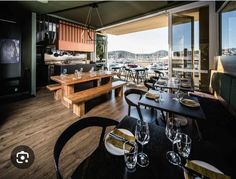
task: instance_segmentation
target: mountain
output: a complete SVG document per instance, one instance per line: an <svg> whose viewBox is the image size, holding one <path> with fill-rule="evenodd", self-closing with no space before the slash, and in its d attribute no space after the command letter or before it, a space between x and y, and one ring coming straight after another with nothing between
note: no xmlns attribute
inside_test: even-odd
<svg viewBox="0 0 236 179"><path fill-rule="evenodd" d="M167 56L168 54L169 53L165 50L160 50L158 51L157 51L153 53L145 53L141 54L139 53L137 54L126 51L112 51L108 52L108 58L112 58L116 59L125 58L127 59L128 58L132 59L137 58L150 58L157 57L161 58Z"/></svg>

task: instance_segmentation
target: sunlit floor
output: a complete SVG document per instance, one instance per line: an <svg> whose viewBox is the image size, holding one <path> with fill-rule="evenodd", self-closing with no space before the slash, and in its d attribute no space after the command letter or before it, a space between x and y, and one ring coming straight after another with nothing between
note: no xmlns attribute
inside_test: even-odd
<svg viewBox="0 0 236 179"><path fill-rule="evenodd" d="M0 179L25 178L56 178L55 173L53 159L53 148L57 139L62 132L67 127L74 122L78 120L77 116L73 114L71 110L64 107L60 102L53 99L53 94L44 89L38 91L37 96L27 99L15 102L1 107L1 112L5 115L1 115L0 134ZM96 133L101 130L92 128L82 132L78 135L74 136L72 140L68 143L63 151L61 159L61 166L65 177L68 177L83 159L91 153L96 146ZM114 95L111 99L90 110L85 116L102 116L111 118L117 120L121 120L127 113L127 104L123 98L114 98ZM14 166L13 165L10 160L10 156L13 149L19 145L27 145L33 149L35 156L35 160L32 166L27 169L19 169Z"/></svg>

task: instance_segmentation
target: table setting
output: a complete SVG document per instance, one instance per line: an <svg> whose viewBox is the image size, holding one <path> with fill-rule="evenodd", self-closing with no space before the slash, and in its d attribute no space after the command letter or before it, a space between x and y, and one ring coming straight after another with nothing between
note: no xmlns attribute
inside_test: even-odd
<svg viewBox="0 0 236 179"><path fill-rule="evenodd" d="M165 130L165 136L172 144L172 150L167 151L161 155L166 155L166 161L168 161L170 166L176 166L175 169L183 173L183 178L187 179L194 178L194 179L201 178L203 179L216 178L220 177L224 179L230 178L225 175L218 169L212 165L206 162L199 160L188 160L189 155L190 157L192 140L188 134L182 133L179 122L173 118L169 118L166 125ZM136 122L134 135L131 131L121 128L116 128L106 135L105 140L105 144L106 150L110 153L114 155L119 155L124 157L123 163L127 170L126 171L131 173L136 172L141 168L144 168L152 165L151 158L149 163L149 151L143 152L143 148L146 144L148 145L151 136L148 123L138 120ZM111 150L107 143L112 145L117 148L119 152L115 149ZM175 148L178 150L175 152Z"/></svg>
<svg viewBox="0 0 236 179"><path fill-rule="evenodd" d="M212 161L215 156L207 152L213 150L209 147L205 148L205 144L195 140L189 135L182 130L175 118L169 118L166 127L161 127L154 124L149 124L131 117L126 116L114 129L107 133L104 139L104 145L99 147L95 152L82 163L79 167L78 175L75 175L71 178L151 178L179 178L188 179L192 178L196 179L201 178L219 179L218 178L227 179L231 178L225 174L217 167L221 161L216 162L216 166Z"/></svg>

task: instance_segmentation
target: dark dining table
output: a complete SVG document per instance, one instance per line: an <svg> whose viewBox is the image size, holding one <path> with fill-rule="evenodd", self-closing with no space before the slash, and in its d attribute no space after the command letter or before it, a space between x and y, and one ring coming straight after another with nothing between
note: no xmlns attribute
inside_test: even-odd
<svg viewBox="0 0 236 179"><path fill-rule="evenodd" d="M148 144L144 145L144 152L148 155L149 159L149 165L143 168L137 165L135 170L131 171L126 168L123 156L117 156L113 155L108 152L103 143L86 159L80 164L73 174L71 178L82 179L149 179L183 179L184 177L183 170L179 167L173 165L169 163L166 157L166 152L171 150L171 143L165 135L165 128L157 125L154 122L149 124L150 135L150 139ZM204 161L213 165L225 173L230 173L232 169L226 154L219 148L217 148L209 142L194 140L192 140L191 155L190 153L189 159L192 159ZM127 116L118 124L117 128L122 128L126 129L130 131L134 134L137 119ZM182 159L183 163L185 161Z"/></svg>
<svg viewBox="0 0 236 179"><path fill-rule="evenodd" d="M144 76L145 75L146 69L144 68L139 67L131 69L135 71L135 74L134 81L136 77L136 81L138 85L139 83L139 79L142 72Z"/></svg>
<svg viewBox="0 0 236 179"><path fill-rule="evenodd" d="M157 101L150 99L149 99L144 96L141 99L138 103L140 105L141 105L168 112L195 119L204 120L206 119L205 115L201 107L192 108L185 106L178 101L174 99L176 97L175 94L164 92L160 95L162 95L162 101ZM193 96L187 96L186 98L198 101L198 98Z"/></svg>
<svg viewBox="0 0 236 179"><path fill-rule="evenodd" d="M192 83L190 83L190 87L185 87L181 85L181 81L180 84L176 84L175 82L170 79L166 80L163 80L160 78L159 84L158 81L156 84L155 82L155 87L161 88L165 88L170 90L172 92L173 90L177 90L178 89L182 91L194 91L194 88ZM161 80L162 83L160 83ZM185 83L187 82L182 82Z"/></svg>

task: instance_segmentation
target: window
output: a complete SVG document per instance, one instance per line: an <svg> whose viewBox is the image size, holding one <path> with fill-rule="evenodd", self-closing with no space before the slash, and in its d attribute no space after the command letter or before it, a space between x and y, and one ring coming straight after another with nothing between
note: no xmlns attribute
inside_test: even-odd
<svg viewBox="0 0 236 179"><path fill-rule="evenodd" d="M221 16L221 55L223 56L227 56L236 55L236 34L235 36L236 28L236 2L229 2L223 10L222 9Z"/></svg>

